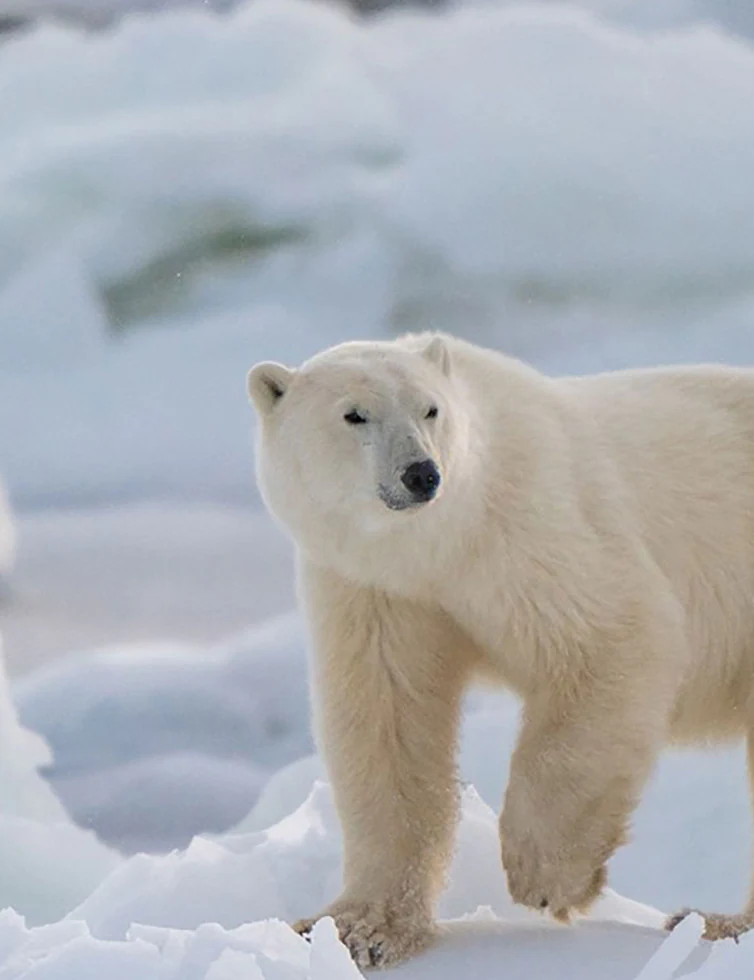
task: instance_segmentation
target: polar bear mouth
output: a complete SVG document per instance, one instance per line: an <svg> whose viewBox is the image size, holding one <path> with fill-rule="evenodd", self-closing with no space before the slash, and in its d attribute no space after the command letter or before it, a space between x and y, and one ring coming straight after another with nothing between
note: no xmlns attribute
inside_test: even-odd
<svg viewBox="0 0 754 980"><path fill-rule="evenodd" d="M410 509L414 509L421 506L423 502L416 501L402 497L391 495L389 491L379 487L379 497L388 509L395 511L401 511Z"/></svg>
<svg viewBox="0 0 754 980"><path fill-rule="evenodd" d="M403 492L394 490L381 484L378 488L378 495L383 504L390 510L397 512L409 510L417 510L433 502L437 497L436 495L428 499L417 499Z"/></svg>

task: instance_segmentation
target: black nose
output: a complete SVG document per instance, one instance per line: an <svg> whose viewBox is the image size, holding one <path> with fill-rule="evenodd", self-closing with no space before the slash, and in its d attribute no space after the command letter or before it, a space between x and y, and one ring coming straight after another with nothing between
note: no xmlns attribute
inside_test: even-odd
<svg viewBox="0 0 754 980"><path fill-rule="evenodd" d="M410 492L415 501L428 501L434 497L439 487L441 480L440 474L435 463L428 459L423 461L410 464L401 476L401 481Z"/></svg>

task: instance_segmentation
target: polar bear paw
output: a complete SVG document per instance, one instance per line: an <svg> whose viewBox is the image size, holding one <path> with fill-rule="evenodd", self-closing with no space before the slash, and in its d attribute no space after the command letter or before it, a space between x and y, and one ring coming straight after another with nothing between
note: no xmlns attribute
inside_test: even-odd
<svg viewBox="0 0 754 980"><path fill-rule="evenodd" d="M667 931L673 931L689 914L698 914L703 918L705 926L703 938L712 941L731 938L738 942L740 936L754 928L754 913L746 913L735 915L709 914L693 909L685 909L667 919L666 926Z"/></svg>
<svg viewBox="0 0 754 980"><path fill-rule="evenodd" d="M331 915L336 925L341 941L348 949L356 965L362 969L391 967L411 957L427 947L433 940L435 933L431 923L425 920L416 920L392 909L388 903L363 903L344 905L326 910L319 916L298 921L293 927L295 931L307 938L318 919Z"/></svg>

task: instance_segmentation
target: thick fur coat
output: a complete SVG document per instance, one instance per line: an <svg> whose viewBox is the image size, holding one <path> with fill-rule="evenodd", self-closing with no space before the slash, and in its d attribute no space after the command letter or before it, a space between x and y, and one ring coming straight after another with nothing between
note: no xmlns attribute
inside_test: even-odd
<svg viewBox="0 0 754 980"><path fill-rule="evenodd" d="M585 377L551 378L503 355L442 335L410 335L394 342L350 343L325 351L296 370L267 362L249 372L249 392L259 414L258 479L265 502L296 540L301 594L312 632L316 730L344 827L344 894L329 909L359 966L389 965L421 949L433 936L433 908L451 853L459 797L454 762L461 698L468 684L479 677L507 686L523 700L523 719L500 822L502 860L513 899L566 920L592 903L604 885L607 860L626 838L630 817L662 745L744 737L754 753L754 371L714 366L621 372ZM707 936L735 935L754 924L754 905L740 916L707 916Z"/></svg>

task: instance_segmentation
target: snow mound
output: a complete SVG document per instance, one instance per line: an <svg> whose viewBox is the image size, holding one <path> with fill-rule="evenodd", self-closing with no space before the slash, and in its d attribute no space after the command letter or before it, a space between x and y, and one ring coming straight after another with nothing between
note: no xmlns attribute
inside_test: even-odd
<svg viewBox="0 0 754 980"><path fill-rule="evenodd" d="M583 6L609 19L647 29L660 29L700 22L718 23L727 30L754 37L754 16L743 0L665 0L661 5L652 0L560 0ZM127 14L144 13L163 10L167 7L189 7L204 3L212 9L222 10L234 7L239 0L0 0L0 16L15 18L54 18L69 19L95 27L101 26ZM357 10L371 11L400 6L399 0L351 0L351 5ZM458 0L426 0L426 7L460 6ZM528 0L465 0L466 4L515 3L520 4ZM414 0L413 6L421 6L421 0Z"/></svg>
<svg viewBox="0 0 754 980"><path fill-rule="evenodd" d="M638 35L562 5L459 8L442 16L396 15L363 24L341 10L300 0L259 0L220 20L191 11L138 20L95 40L48 27L7 47L0 69L0 87L15 94L1 108L0 226L8 243L0 263L0 288L63 243L69 278L86 277L113 327L166 315L186 315L198 307L218 308L218 286L206 281L208 271L222 269L224 301L271 302L319 322L334 298L340 318L353 312L355 279L360 284L361 320L377 327L429 285L499 287L504 294L593 294L616 298L729 293L752 282L754 197L748 176L754 166L749 107L754 87L754 50L703 25L679 34ZM479 97L489 93L489 112Z"/></svg>
<svg viewBox="0 0 754 980"><path fill-rule="evenodd" d="M24 21L34 19L53 18L67 20L94 28L100 28L125 15L137 13L141 14L164 10L171 7L189 7L204 4L211 9L222 10L235 4L238 0L0 0L0 16Z"/></svg>
<svg viewBox="0 0 754 980"><path fill-rule="evenodd" d="M10 906L27 915L32 922L51 922L61 917L86 896L119 862L117 855L99 842L92 832L75 827L52 789L37 770L50 762L49 748L39 735L21 727L10 696L0 648L0 869L0 908Z"/></svg>
<svg viewBox="0 0 754 980"><path fill-rule="evenodd" d="M16 533L14 520L9 499L2 479L0 479L0 602L2 602L3 579L7 577L11 570L15 559L16 551Z"/></svg>
<svg viewBox="0 0 754 980"><path fill-rule="evenodd" d="M189 844L194 834L246 834L271 828L304 803L313 781L327 779L321 760L312 755L304 628L297 615L285 615L209 649L151 644L70 657L58 665L31 675L16 685L16 695L23 722L48 740L56 759L42 770L76 821L125 853L162 852ZM611 861L611 881L624 893L672 911L690 903L707 909L737 909L745 902L750 823L745 760L740 746L727 750L668 752L662 757L635 816L631 842ZM496 811L500 806L519 725L519 708L512 696L474 691L465 707L459 758L459 773ZM499 882L497 864L489 866L490 879Z"/></svg>
<svg viewBox="0 0 754 980"><path fill-rule="evenodd" d="M206 924L193 931L134 925L123 941L102 941L93 937L84 923L71 921L43 929L26 929L23 920L11 911L0 913L0 958L7 949L5 967L0 959L1 980L100 980L104 975L114 980L258 980L357 980L362 976L339 941L332 920L324 919L314 929L311 943L304 942L279 920L268 920L227 930L216 924ZM484 980L499 978L502 965L509 980L529 980L533 975L544 980L604 980L606 966L611 980L673 980L675 964L706 960L705 968L692 974L698 980L744 980L747 960L743 950L720 948L707 957L695 951L699 926L683 927L661 947L662 936L639 928L617 924L588 924L567 933L543 926L511 926L483 913L468 920L444 924L442 937L435 947L415 960L383 974L406 980L447 980L467 975Z"/></svg>
<svg viewBox="0 0 754 980"><path fill-rule="evenodd" d="M48 25L2 47L0 90L15 93L0 105L0 457L16 501L26 505L164 495L244 499L251 488L250 417L242 380L248 365L262 358L296 361L335 341L428 326L449 329L561 369L683 357L751 358L751 295L754 278L754 137L749 117L754 90L754 48L709 26L644 34L565 4L470 5L433 16L405 12L360 22L338 7L304 0L256 0L221 19L195 10L130 20L111 33L88 36ZM12 420L24 418L24 440Z"/></svg>
<svg viewBox="0 0 754 980"><path fill-rule="evenodd" d="M651 0L575 0L578 4L617 21L646 29L670 29L693 23L703 22L716 24L728 31L750 38L754 37L754 12L749 4L740 0L665 0L661 5Z"/></svg>
<svg viewBox="0 0 754 980"><path fill-rule="evenodd" d="M293 547L265 512L248 505L163 501L140 501L94 508L52 509L18 513L18 536L23 546L13 574L11 599L16 600L0 607L8 669L11 677L26 674L71 652L101 650L114 644L216 644L219 638L239 636L251 626L287 613L295 604Z"/></svg>
<svg viewBox="0 0 754 980"><path fill-rule="evenodd" d="M104 974L119 980L280 980L356 980L360 975L337 938L331 919L319 923L310 944L295 935L283 922L308 911L335 896L340 882L340 835L329 786L319 783L299 809L267 831L210 841L198 838L186 852L162 857L137 856L122 864L63 923L29 930L19 916L9 910L0 915L0 980L99 980ZM702 922L692 917L667 939L661 931L662 914L608 892L591 917L570 929L551 924L536 913L514 908L504 890L499 863L497 823L492 811L469 789L464 793L457 851L440 911L445 918L438 943L426 953L390 973L408 980L436 980L468 973L483 980L498 976L501 963L512 980L536 976L546 980L603 980L607 968L612 980L671 980L680 971L705 980L741 980L754 962L754 943L722 944L711 953L698 945Z"/></svg>
<svg viewBox="0 0 754 980"><path fill-rule="evenodd" d="M289 613L206 651L155 645L134 646L68 658L19 682L15 695L24 724L44 735L54 751L54 762L44 771L79 825L95 828L100 836L123 851L163 850L186 845L197 832L225 830L249 812L271 774L287 763L311 752L304 630L298 615Z"/></svg>
<svg viewBox="0 0 754 980"><path fill-rule="evenodd" d="M315 780L321 772L319 761L304 757L268 783L256 810L232 833L194 838L185 850L120 859L70 822L57 798L36 770L51 763L45 742L19 726L5 686L0 686L0 863L0 904L9 907L0 917L0 980L134 980L355 980L359 975L328 921L321 923L310 946L283 924L326 905L340 890L342 853L340 829L329 785ZM611 980L667 980L682 975L707 980L743 980L754 965L754 941L708 947L699 944L700 922L692 918L669 939L661 930L664 915L608 890L588 919L567 930L510 903L499 859L498 823L493 811L469 785L464 790L454 860L438 911L444 925L437 946L393 972L410 980L447 980L469 970L481 980L498 976L501 961L512 980L604 980L607 963ZM126 783L120 805L138 824L142 811L170 818L176 772L189 784L191 773L222 798L238 776L230 761L204 755L205 771L197 761L201 744L222 755L236 739L253 738L265 727L222 731L223 716L231 694L253 686L259 710L273 712L279 675L289 679L301 663L284 660L296 646L299 626L294 617L285 617L256 632L248 659L242 642L238 661L226 650L211 668L165 650L142 652L142 678L133 672L138 659L132 651L63 665L58 675L28 686L31 704L61 726L69 703L81 743L76 753L74 731L69 731L69 764L103 766L102 743L108 736L105 717L113 722L106 753L124 747L129 732L135 747L131 767L150 766L149 742L155 743L163 783ZM512 702L489 702L487 694L472 696L460 764L493 785L490 739L507 740L515 730L516 714ZM143 712L150 675L167 722L159 727L160 709ZM187 737L194 738L195 758L164 755ZM179 702L185 705L185 719L197 719L196 731L175 725ZM259 757L276 757L280 749L257 742ZM198 793L182 805L203 815ZM115 781L103 778L102 804L106 804ZM225 786L217 780L223 766L231 766ZM687 765L678 784L690 782ZM113 670L96 674L103 661ZM297 718L301 731L308 731L307 721ZM111 697L98 697L110 685ZM89 716L99 702L102 713ZM115 695L121 681L122 703Z"/></svg>

